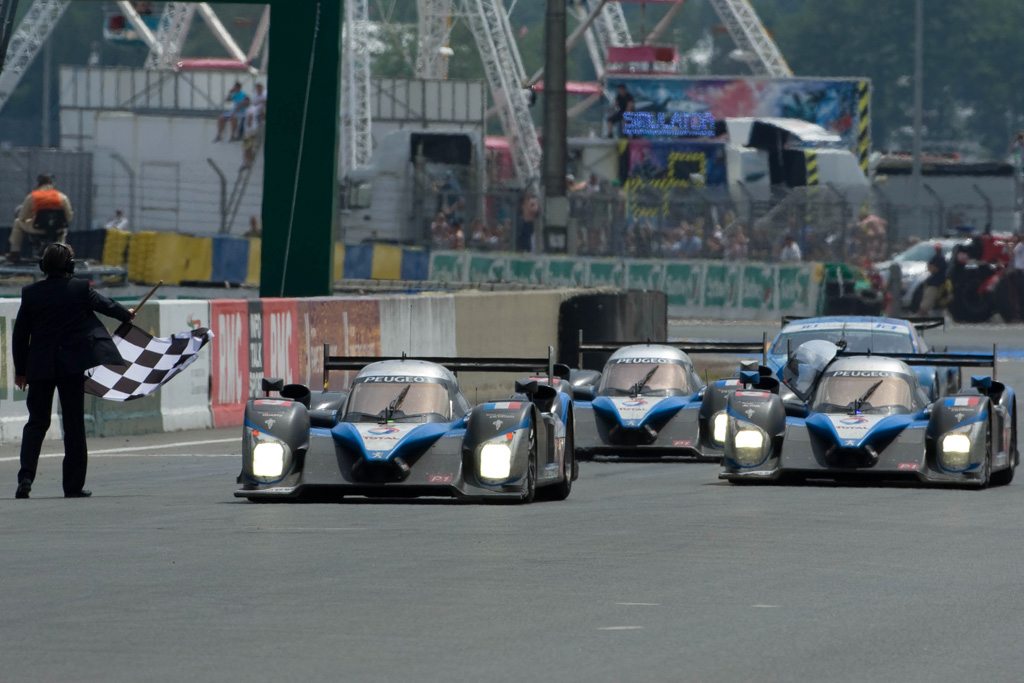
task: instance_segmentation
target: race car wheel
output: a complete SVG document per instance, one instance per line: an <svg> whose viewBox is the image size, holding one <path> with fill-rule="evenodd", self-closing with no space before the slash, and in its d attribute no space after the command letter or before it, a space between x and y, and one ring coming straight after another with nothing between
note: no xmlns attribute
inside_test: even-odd
<svg viewBox="0 0 1024 683"><path fill-rule="evenodd" d="M550 500L565 500L570 495L572 487L573 476L576 470L574 454L574 446L571 431L566 434L566 441L563 459L563 480L550 487L551 492Z"/></svg>
<svg viewBox="0 0 1024 683"><path fill-rule="evenodd" d="M526 480L524 483L521 495L520 502L524 504L532 503L536 497L537 461L537 454L536 435L533 427L531 425L530 438L529 459Z"/></svg>
<svg viewBox="0 0 1024 683"><path fill-rule="evenodd" d="M1009 464L1007 468L1001 471L995 472L990 475L990 486L1002 486L1009 485L1013 480L1015 472L1015 468L1018 463L1019 457L1017 450L1016 427L1016 408L1015 403L1011 414L1011 418L1013 422L1011 443L1009 445L1009 454L1008 456Z"/></svg>

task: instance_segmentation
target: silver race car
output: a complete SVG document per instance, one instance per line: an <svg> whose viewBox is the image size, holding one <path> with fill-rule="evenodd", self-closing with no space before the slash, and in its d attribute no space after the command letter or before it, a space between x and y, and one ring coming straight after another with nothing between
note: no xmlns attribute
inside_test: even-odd
<svg viewBox="0 0 1024 683"><path fill-rule="evenodd" d="M577 458L584 459L600 456L647 457L679 456L719 460L725 433L726 417L724 412L729 394L739 387L739 379L718 380L707 386L694 368L690 354L764 354L765 343L685 341L624 345L617 343L580 344L581 358L583 352L614 351L601 372L577 371L573 374L576 417L575 445Z"/></svg>
<svg viewBox="0 0 1024 683"><path fill-rule="evenodd" d="M440 496L471 500L504 500L529 503L536 497L566 499L578 474L572 441L573 410L569 385L551 374L555 366L547 359L395 358L391 359L331 357L325 347L324 391L313 395L304 385L283 385L282 380L263 380L268 396L247 402L242 438L242 467L235 496L255 501L349 496L390 497ZM525 380L515 383L515 395L473 407L461 392L455 371L548 373L546 378ZM328 391L328 373L339 370L359 370L348 393Z"/></svg>
<svg viewBox="0 0 1024 683"><path fill-rule="evenodd" d="M1013 389L987 375L971 377L972 389L930 401L912 367L917 364L935 367L964 366L994 366L995 354L844 355L837 346L822 339L801 344L784 366L784 382L791 392L786 399L775 387L761 385L755 373L740 373L745 387L729 396L722 478L735 483L776 480L800 480L810 478L895 480L900 479L936 484L978 487L1009 484L1019 463L1016 423L1016 403Z"/></svg>

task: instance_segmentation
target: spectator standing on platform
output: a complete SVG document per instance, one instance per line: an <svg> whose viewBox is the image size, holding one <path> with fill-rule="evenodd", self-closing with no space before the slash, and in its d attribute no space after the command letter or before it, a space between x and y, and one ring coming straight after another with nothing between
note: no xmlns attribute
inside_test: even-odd
<svg viewBox="0 0 1024 683"><path fill-rule="evenodd" d="M696 227L689 227L684 230L683 245L683 253L686 258L697 258L701 257L703 249L703 242Z"/></svg>
<svg viewBox="0 0 1024 683"><path fill-rule="evenodd" d="M1014 168L1016 178L1020 180L1024 172L1024 131L1020 131L1016 135L1009 148L1011 162Z"/></svg>
<svg viewBox="0 0 1024 683"><path fill-rule="evenodd" d="M734 260L742 260L748 258L749 246L749 240L746 236L742 224L737 224L733 230L727 251L727 258Z"/></svg>
<svg viewBox="0 0 1024 683"><path fill-rule="evenodd" d="M531 194L527 194L521 203L516 231L516 241L515 245L516 251L523 252L532 252L534 249L535 227L535 223L539 214L539 204L537 198Z"/></svg>
<svg viewBox="0 0 1024 683"><path fill-rule="evenodd" d="M246 107L242 138L243 160L242 169L250 168L254 160L260 132L260 119L261 109L255 104L251 102L250 98L245 98L242 105Z"/></svg>
<svg viewBox="0 0 1024 683"><path fill-rule="evenodd" d="M105 226L106 229L112 229L124 231L128 230L128 220L124 215L122 210L119 209L115 211L115 217L107 222Z"/></svg>
<svg viewBox="0 0 1024 683"><path fill-rule="evenodd" d="M609 138L615 137L616 129L618 127L619 137L625 137L622 132L623 114L628 111L633 111L635 104L634 98L624 83L620 83L617 87L617 93L613 105L611 114L607 119L610 124Z"/></svg>
<svg viewBox="0 0 1024 683"><path fill-rule="evenodd" d="M22 244L25 234L46 235L52 232L52 238L61 243L66 239L68 226L74 217L67 195L55 189L54 175L45 172L37 177L37 188L28 195L23 202L11 232L9 251L6 257L8 262L17 263L20 259Z"/></svg>
<svg viewBox="0 0 1024 683"><path fill-rule="evenodd" d="M228 123L231 123L230 141L238 139L239 129L244 113L243 101L247 99L247 94L242 90L242 86L240 82L236 82L229 92L225 102L230 103L230 107L222 113L218 119L217 132L213 142L217 142L221 141L224 130Z"/></svg>
<svg viewBox="0 0 1024 683"><path fill-rule="evenodd" d="M802 260L802 252L793 235L787 234L785 237L785 243L780 253L779 259L783 262L797 262Z"/></svg>
<svg viewBox="0 0 1024 683"><path fill-rule="evenodd" d="M251 97L252 105L258 108L258 115L261 122L265 119L267 98L267 91L262 83L256 83L254 87L254 95Z"/></svg>

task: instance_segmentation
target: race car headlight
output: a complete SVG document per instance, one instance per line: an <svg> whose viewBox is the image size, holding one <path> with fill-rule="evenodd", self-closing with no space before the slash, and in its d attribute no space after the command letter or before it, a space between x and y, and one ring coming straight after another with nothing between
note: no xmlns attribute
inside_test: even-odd
<svg viewBox="0 0 1024 683"><path fill-rule="evenodd" d="M729 457L742 467L755 467L764 461L765 457L764 447L766 442L764 433L758 428L751 424L734 420L732 439L732 450L729 454L728 444L726 448Z"/></svg>
<svg viewBox="0 0 1024 683"><path fill-rule="evenodd" d="M737 450L755 449L759 451L763 447L764 441L764 437L761 432L750 429L741 429L736 434L734 438L734 444Z"/></svg>
<svg viewBox="0 0 1024 683"><path fill-rule="evenodd" d="M501 443L487 443L480 450L480 477L490 479L504 479L509 477L511 471L512 451L508 445Z"/></svg>
<svg viewBox="0 0 1024 683"><path fill-rule="evenodd" d="M971 445L970 438L965 434L947 434L942 441L942 451L947 454L965 454L970 452Z"/></svg>
<svg viewBox="0 0 1024 683"><path fill-rule="evenodd" d="M940 451L940 465L946 470L964 470L970 465L971 440L967 434L959 433L946 434L942 439Z"/></svg>
<svg viewBox="0 0 1024 683"><path fill-rule="evenodd" d="M254 476L271 478L280 476L284 473L285 459L285 450L282 444L275 442L263 442L255 445L252 454L252 468Z"/></svg>
<svg viewBox="0 0 1024 683"><path fill-rule="evenodd" d="M725 442L728 422L728 418L725 412L719 412L713 416L713 427L712 440L720 444Z"/></svg>

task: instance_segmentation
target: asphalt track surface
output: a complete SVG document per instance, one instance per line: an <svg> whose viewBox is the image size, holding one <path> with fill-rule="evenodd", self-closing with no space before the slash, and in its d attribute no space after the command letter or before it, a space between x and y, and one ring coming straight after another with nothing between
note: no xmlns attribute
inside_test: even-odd
<svg viewBox="0 0 1024 683"><path fill-rule="evenodd" d="M0 449L0 603L0 681L214 681L261 680L396 681L1017 681L1024 666L1021 568L1024 564L1024 478L1008 487L979 491L877 486L736 487L716 480L716 464L587 462L568 501L521 506L350 500L340 504L257 505L232 498L240 443L237 430L231 429L90 441L90 500L66 500L60 497L60 457L44 458L31 501L13 500L17 454L11 446ZM951 329L965 339L997 339L1008 355L999 365L1000 378L1024 388L1021 328ZM748 332L738 325L673 326L673 335L723 338Z"/></svg>

